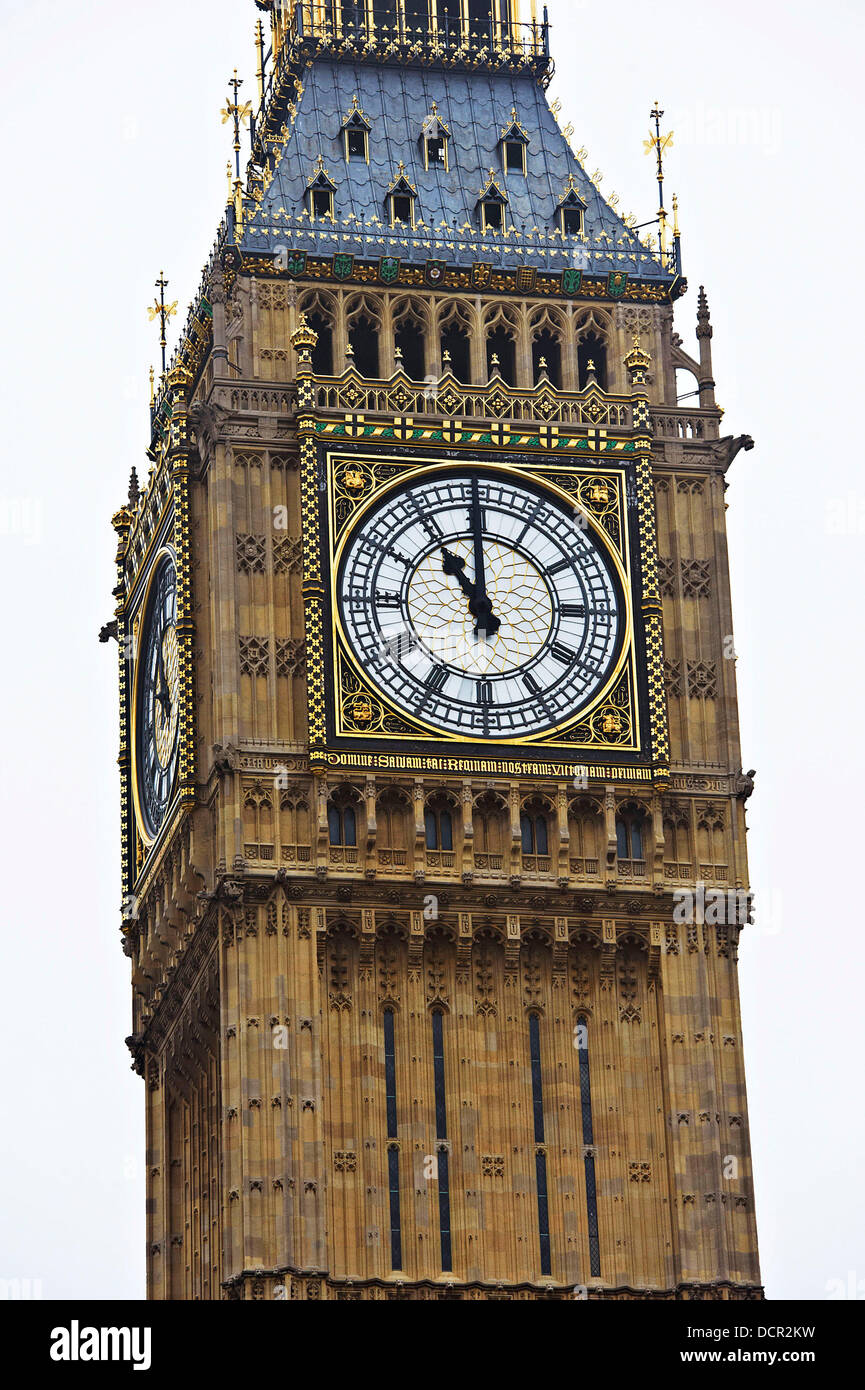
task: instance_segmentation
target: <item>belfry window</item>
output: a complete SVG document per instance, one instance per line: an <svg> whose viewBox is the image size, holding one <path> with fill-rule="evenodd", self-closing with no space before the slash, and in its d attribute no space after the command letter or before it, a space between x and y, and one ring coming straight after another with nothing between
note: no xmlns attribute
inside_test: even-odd
<svg viewBox="0 0 865 1390"><path fill-rule="evenodd" d="M590 332L580 341L577 354L578 358L579 386L581 391L587 386L591 369L601 390L607 390L607 352L605 343L596 333Z"/></svg>
<svg viewBox="0 0 865 1390"><path fill-rule="evenodd" d="M380 374L379 365L380 361L378 324L362 313L352 324L349 335L355 368L362 378L377 379Z"/></svg>
<svg viewBox="0 0 865 1390"><path fill-rule="evenodd" d="M466 330L454 324L446 328L440 339L443 373L451 372L462 384L468 384L471 379L471 352L468 334Z"/></svg>

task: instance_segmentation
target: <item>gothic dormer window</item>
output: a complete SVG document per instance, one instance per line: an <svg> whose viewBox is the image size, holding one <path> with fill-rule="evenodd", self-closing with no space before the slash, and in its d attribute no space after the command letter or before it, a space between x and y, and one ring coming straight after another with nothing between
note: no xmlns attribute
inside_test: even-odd
<svg viewBox="0 0 865 1390"><path fill-rule="evenodd" d="M414 228L416 218L417 190L408 180L405 174L405 166L401 161L398 176L388 188L387 209L392 227L403 225Z"/></svg>
<svg viewBox="0 0 865 1390"><path fill-rule="evenodd" d="M501 131L500 142L502 153L502 167L506 176L516 175L527 176L527 149L531 139L517 118L515 106L511 113L511 122Z"/></svg>
<svg viewBox="0 0 865 1390"><path fill-rule="evenodd" d="M507 196L498 185L495 175L494 170L490 170L490 176L487 185L481 192L478 204L482 231L500 231L504 230L506 223Z"/></svg>
<svg viewBox="0 0 865 1390"><path fill-rule="evenodd" d="M369 137L371 126L365 114L358 104L356 93L342 125L345 158L348 163L357 160L369 163Z"/></svg>
<svg viewBox="0 0 865 1390"><path fill-rule="evenodd" d="M558 205L557 211L558 225L563 236L570 237L578 237L584 235L584 216L587 205L580 195L571 174L564 194Z"/></svg>
<svg viewBox="0 0 865 1390"><path fill-rule="evenodd" d="M314 174L307 186L306 193L307 210L310 216L315 219L334 217L334 202L336 187L328 172L324 167L323 158L320 154Z"/></svg>
<svg viewBox="0 0 865 1390"><path fill-rule="evenodd" d="M438 168L448 171L450 167L449 146L451 137L449 129L439 117L437 103L433 102L431 112L423 122L421 138L425 169Z"/></svg>

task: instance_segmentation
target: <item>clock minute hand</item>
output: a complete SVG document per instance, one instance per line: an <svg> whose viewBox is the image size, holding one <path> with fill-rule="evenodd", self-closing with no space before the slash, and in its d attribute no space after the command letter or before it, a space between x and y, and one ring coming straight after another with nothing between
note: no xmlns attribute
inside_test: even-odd
<svg viewBox="0 0 865 1390"><path fill-rule="evenodd" d="M161 692L157 691L157 697L165 710L166 702L170 712L171 705L170 692L165 674L164 661L162 650L162 639L157 642L158 670L162 688Z"/></svg>
<svg viewBox="0 0 865 1390"><path fill-rule="evenodd" d="M475 594L473 602L469 605L470 611L476 619L475 637L481 640L494 637L501 627L501 621L493 614L492 603L487 594L486 584L483 524L478 479L472 478L472 497L470 513L474 547L475 577Z"/></svg>
<svg viewBox="0 0 865 1390"><path fill-rule="evenodd" d="M463 558L442 547L443 561L442 568L444 573L450 577L454 577L469 600L468 607L470 613L476 620L475 637L484 639L488 636L494 636L501 626L500 620L492 614L492 605L486 594L478 596L477 585L468 579L464 572L466 563Z"/></svg>

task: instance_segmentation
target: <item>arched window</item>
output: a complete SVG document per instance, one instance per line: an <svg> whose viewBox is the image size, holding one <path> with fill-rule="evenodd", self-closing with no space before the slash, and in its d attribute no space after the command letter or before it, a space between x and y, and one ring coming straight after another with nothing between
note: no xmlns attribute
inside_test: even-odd
<svg viewBox="0 0 865 1390"><path fill-rule="evenodd" d="M333 330L331 322L320 312L315 312L307 316L308 325L318 334L318 341L312 351L312 367L314 375L333 375Z"/></svg>
<svg viewBox="0 0 865 1390"><path fill-rule="evenodd" d="M541 379L544 372L556 389L561 389L562 379L562 353L560 340L548 329L544 329L535 337L532 348L534 381L536 385Z"/></svg>
<svg viewBox="0 0 865 1390"><path fill-rule="evenodd" d="M505 328L500 326L487 335L487 356L488 376L492 377L496 370L505 382L511 386L515 386L516 368L516 350L514 340Z"/></svg>
<svg viewBox="0 0 865 1390"><path fill-rule="evenodd" d="M388 1176L390 1227L391 1264L393 1270L401 1270L402 1262L399 1156L396 1070L395 1017L394 1009L389 1007L384 1010L383 1019L385 1074L385 1101L387 1134Z"/></svg>
<svg viewBox="0 0 865 1390"><path fill-rule="evenodd" d="M589 1019L584 1015L577 1018L575 1030L575 1039L579 1069L583 1152L588 1225L588 1238L591 1276L597 1278L601 1273L599 1245L599 1231L595 1163L595 1156L589 1052Z"/></svg>
<svg viewBox="0 0 865 1390"><path fill-rule="evenodd" d="M581 339L578 348L578 366L580 391L587 386L591 369L601 390L607 390L607 351L605 343L596 333L590 332Z"/></svg>
<svg viewBox="0 0 865 1390"><path fill-rule="evenodd" d="M397 362L412 381L424 381L426 376L425 343L423 323L411 307L405 307L394 317L394 343L397 354Z"/></svg>
<svg viewBox="0 0 865 1390"><path fill-rule="evenodd" d="M429 804L425 811L425 825L426 847L430 850L453 851L453 818L451 809L446 803L435 801Z"/></svg>
<svg viewBox="0 0 865 1390"><path fill-rule="evenodd" d="M475 802L473 818L474 854L475 869L482 871L501 871L503 864L503 853L507 830L507 806L503 799L494 792L485 792Z"/></svg>
<svg viewBox="0 0 865 1390"><path fill-rule="evenodd" d="M529 1016L529 1031L533 1109L540 1257L541 1274L548 1277L551 1273L551 1260L548 1193L545 1136L540 1023L540 1017L534 1013Z"/></svg>
<svg viewBox="0 0 865 1390"><path fill-rule="evenodd" d="M636 804L630 804L620 809L616 819L617 854L620 874L626 876L641 876L645 874L645 864L648 839L648 823L644 810Z"/></svg>
<svg viewBox="0 0 865 1390"><path fill-rule="evenodd" d="M452 1271L452 1252L449 1174L449 1152L447 1140L447 1110L444 1041L444 1012L437 1008L431 1015L436 1127L436 1164L439 1200L440 1240L442 1272Z"/></svg>
<svg viewBox="0 0 865 1390"><path fill-rule="evenodd" d="M603 821L600 807L597 802L587 798L582 798L574 802L569 809L570 853L570 871L576 875L592 877L600 873L601 850L603 835Z"/></svg>
<svg viewBox="0 0 865 1390"><path fill-rule="evenodd" d="M442 332L441 339L442 366L444 374L452 373L460 383L467 384L471 381L471 358L469 338L466 330L454 323Z"/></svg>
<svg viewBox="0 0 865 1390"><path fill-rule="evenodd" d="M356 814L354 806L343 800L337 802L332 801L328 808L328 823L330 844L334 846L353 847L357 846L357 831Z"/></svg>
<svg viewBox="0 0 865 1390"><path fill-rule="evenodd" d="M543 813L533 812L522 812L520 819L523 854L546 856L549 852L549 839L547 818Z"/></svg>
<svg viewBox="0 0 865 1390"><path fill-rule="evenodd" d="M377 379L380 375L379 324L365 313L361 313L354 320L349 331L349 337L352 349L355 368L362 377Z"/></svg>

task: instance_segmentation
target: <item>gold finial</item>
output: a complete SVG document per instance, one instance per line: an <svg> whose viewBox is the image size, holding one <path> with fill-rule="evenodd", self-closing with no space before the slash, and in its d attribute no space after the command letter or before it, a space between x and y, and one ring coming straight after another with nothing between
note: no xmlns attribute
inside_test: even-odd
<svg viewBox="0 0 865 1390"><path fill-rule="evenodd" d="M164 292L169 283L164 276L164 272L160 271L160 276L155 283L156 287L160 290L160 295L147 310L150 322L154 322L158 317L160 321L160 344L162 355L162 372L166 371L166 328L168 321L177 313L178 303L177 299L170 305L165 303Z"/></svg>
<svg viewBox="0 0 865 1390"><path fill-rule="evenodd" d="M447 366L451 364L452 360L452 356L447 348L443 355L443 364Z"/></svg>
<svg viewBox="0 0 865 1390"><path fill-rule="evenodd" d="M433 116L438 117L438 105L437 101L433 100L431 108L431 112Z"/></svg>
<svg viewBox="0 0 865 1390"><path fill-rule="evenodd" d="M231 203L233 196L232 169L230 160L226 162L226 167L228 190L228 202Z"/></svg>
<svg viewBox="0 0 865 1390"><path fill-rule="evenodd" d="M662 258L667 254L667 216L664 204L664 152L673 146L674 131L662 136L661 131L661 122L664 112L657 101L649 116L654 122L654 133L650 130L649 139L643 141L645 154L649 154L655 151L657 158L657 169L656 174L659 193L659 209L658 213L659 231L659 246Z"/></svg>
<svg viewBox="0 0 865 1390"><path fill-rule="evenodd" d="M596 370L595 365L593 360L589 360L587 364L587 373L593 374Z"/></svg>
<svg viewBox="0 0 865 1390"><path fill-rule="evenodd" d="M241 149L240 132L241 124L248 124L251 118L252 108L251 102L247 102L241 105L238 99L239 89L243 84L243 80L238 78L236 67L232 78L227 85L233 89L234 99L227 98L225 107L221 111L223 125L233 118L234 124L234 145L236 169L236 177L240 179L240 153Z"/></svg>
<svg viewBox="0 0 865 1390"><path fill-rule="evenodd" d="M674 238L680 237L680 233L678 217L678 197L674 193L672 203L674 220L673 231Z"/></svg>
<svg viewBox="0 0 865 1390"><path fill-rule="evenodd" d="M155 380L155 375L153 366L151 365L149 369L149 374L150 396L149 403L151 407L154 405L155 399L155 390L154 386Z"/></svg>

